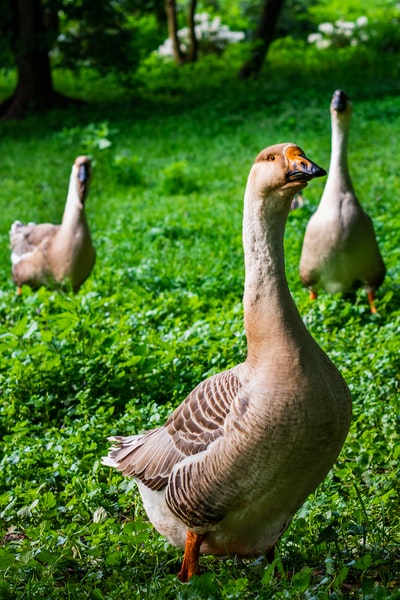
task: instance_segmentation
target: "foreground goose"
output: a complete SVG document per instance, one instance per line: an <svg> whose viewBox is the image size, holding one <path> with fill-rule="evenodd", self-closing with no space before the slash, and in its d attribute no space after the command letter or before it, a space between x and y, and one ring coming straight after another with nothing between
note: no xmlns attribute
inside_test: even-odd
<svg viewBox="0 0 400 600"><path fill-rule="evenodd" d="M311 290L311 298L315 299L319 288L324 288L329 294L345 293L363 286L367 291L371 312L376 312L374 301L376 289L381 285L385 275L385 266L377 242L372 222L361 206L354 191L348 168L347 155L348 140L352 108L350 100L341 89L334 92L330 107L332 128L331 158L327 182L318 209L311 218L307 226L303 243L300 264L300 276L303 284Z"/></svg>
<svg viewBox="0 0 400 600"><path fill-rule="evenodd" d="M57 287L64 284L71 287L76 293L90 274L95 262L95 253L85 212L85 201L88 191L91 172L91 162L86 156L78 156L75 161L71 173L67 199L61 225L55 225L48 223L40 224L30 223L26 225L17 220L12 225L10 234L12 269L12 277L19 290L25 283L35 289L41 286Z"/></svg>
<svg viewBox="0 0 400 600"><path fill-rule="evenodd" d="M244 205L243 236L245 259L244 319L248 346L246 361L199 384L161 427L138 435L108 438L115 444L103 462L136 479L149 518L157 530L175 545L186 548L179 577L184 582L197 572L199 552L226 555L251 556L270 551L287 527L294 514L331 468L345 440L351 419L351 400L347 386L338 371L308 332L292 299L285 276L283 242L285 225L294 195L306 186L309 180L327 173L306 157L299 147L289 142L267 148L258 155L249 174Z"/></svg>

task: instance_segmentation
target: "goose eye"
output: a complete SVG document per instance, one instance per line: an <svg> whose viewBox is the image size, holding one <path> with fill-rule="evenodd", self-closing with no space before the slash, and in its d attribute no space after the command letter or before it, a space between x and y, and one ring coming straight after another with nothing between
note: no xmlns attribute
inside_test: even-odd
<svg viewBox="0 0 400 600"><path fill-rule="evenodd" d="M267 161L274 161L275 159L275 155L271 154L270 153L267 157Z"/></svg>

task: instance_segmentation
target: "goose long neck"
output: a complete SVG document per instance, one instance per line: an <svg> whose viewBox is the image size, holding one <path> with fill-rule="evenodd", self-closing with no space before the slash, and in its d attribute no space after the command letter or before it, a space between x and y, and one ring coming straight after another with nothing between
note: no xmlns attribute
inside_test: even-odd
<svg viewBox="0 0 400 600"><path fill-rule="evenodd" d="M84 206L79 196L78 190L78 186L75 175L72 173L70 177L67 199L62 220L62 229L70 229L75 227L78 223L86 221Z"/></svg>
<svg viewBox="0 0 400 600"><path fill-rule="evenodd" d="M268 216L264 211L262 202L249 202L245 200L243 227L243 239L245 262L244 318L248 349L247 363L258 363L260 359L271 347L271 339L283 338L287 336L287 330L295 332L301 320L290 293L285 275L284 252L284 232L288 213L284 212L273 215L273 220L268 225Z"/></svg>
<svg viewBox="0 0 400 600"><path fill-rule="evenodd" d="M331 135L331 154L329 171L327 183L340 177L347 190L348 189L352 189L352 184L349 172L348 163L348 145L350 121L349 118L340 120L334 115L332 116Z"/></svg>

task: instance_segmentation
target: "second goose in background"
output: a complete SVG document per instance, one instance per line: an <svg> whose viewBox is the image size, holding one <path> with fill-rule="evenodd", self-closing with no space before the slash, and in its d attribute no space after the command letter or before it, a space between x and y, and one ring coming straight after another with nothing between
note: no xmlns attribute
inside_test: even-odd
<svg viewBox="0 0 400 600"><path fill-rule="evenodd" d="M25 283L35 290L41 286L53 287L70 286L75 293L90 274L95 262L95 253L85 212L85 201L87 196L91 174L91 164L89 158L85 156L80 156L75 159L71 173L67 199L61 225L56 225L49 223L38 224L32 223L24 224L19 221L13 223L10 232L12 271L12 277L19 290Z"/></svg>
<svg viewBox="0 0 400 600"><path fill-rule="evenodd" d="M332 134L330 166L327 181L317 210L311 218L306 229L300 261L300 276L304 285L310 289L312 298L316 298L319 289L325 289L329 294L346 293L361 287L367 291L371 312L376 312L374 301L376 289L381 285L385 275L385 266L379 249L371 219L363 209L355 193L349 172L347 156L348 140L352 110L351 102L343 90L335 90L330 106Z"/></svg>

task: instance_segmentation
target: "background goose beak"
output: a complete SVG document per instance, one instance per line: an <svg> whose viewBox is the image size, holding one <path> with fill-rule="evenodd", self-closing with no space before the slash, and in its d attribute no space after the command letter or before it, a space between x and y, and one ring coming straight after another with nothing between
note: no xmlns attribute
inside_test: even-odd
<svg viewBox="0 0 400 600"><path fill-rule="evenodd" d="M83 183L87 181L89 178L90 173L89 172L89 168L87 164L84 163L78 166L78 178L79 182Z"/></svg>
<svg viewBox="0 0 400 600"><path fill-rule="evenodd" d="M340 113L345 111L348 105L348 101L349 99L345 92L342 90L336 90L333 95L332 102L332 109Z"/></svg>

